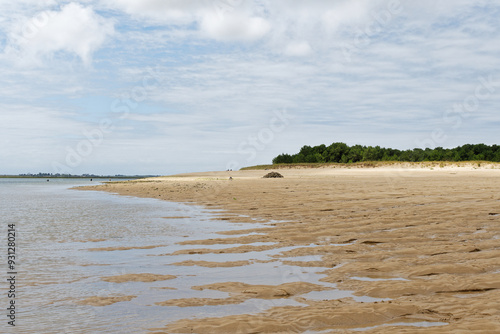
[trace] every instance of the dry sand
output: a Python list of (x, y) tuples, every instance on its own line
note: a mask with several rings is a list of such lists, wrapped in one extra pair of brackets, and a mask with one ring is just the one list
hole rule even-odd
[[(373, 327), (364, 333), (500, 333), (500, 166), (490, 164), (479, 167), (475, 165), (439, 167), (407, 164), (381, 168), (351, 168), (281, 169), (284, 179), (262, 179), (268, 171), (246, 171), (199, 173), (115, 183), (89, 188), (109, 191), (124, 195), (158, 198), (171, 201), (200, 204), (210, 208), (224, 209), (219, 218), (237, 222), (263, 222), (274, 220), (272, 228), (259, 228), (228, 232), (220, 239), (185, 241), (184, 245), (241, 244), (245, 245), (223, 249), (225, 253), (254, 251), (289, 246), (303, 246), (284, 253), (280, 257), (311, 255), (313, 261), (290, 261), (292, 265), (322, 267), (326, 276), (322, 281), (333, 283), (341, 290), (353, 290), (355, 295), (392, 299), (381, 302), (357, 302), (351, 298), (317, 301), (301, 299), (301, 294), (323, 288), (307, 283), (289, 286), (278, 282), (273, 286), (250, 286), (237, 282), (221, 282), (196, 289), (214, 289), (230, 293), (227, 299), (197, 299), (165, 301), (162, 305), (195, 306), (240, 303), (250, 298), (294, 298), (309, 306), (303, 307), (275, 307), (260, 314), (248, 314), (205, 319), (183, 319), (170, 324), (154, 333), (298, 333), (310, 330), (349, 333), (354, 329)], [(421, 321), (444, 322), (449, 325), (429, 328), (401, 326), (396, 324)], [(188, 261), (177, 265), (241, 266), (246, 264), (239, 261), (225, 263), (197, 263)], [(207, 248), (185, 251), (191, 253), (222, 251)], [(256, 242), (274, 242), (274, 245), (246, 245)]]

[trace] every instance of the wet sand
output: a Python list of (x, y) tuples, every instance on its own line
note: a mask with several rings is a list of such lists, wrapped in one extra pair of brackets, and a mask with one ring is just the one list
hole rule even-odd
[[(376, 168), (346, 168), (280, 169), (283, 179), (264, 179), (265, 170), (198, 173), (107, 184), (86, 189), (103, 190), (129, 196), (160, 198), (164, 200), (205, 205), (209, 208), (222, 209), (218, 219), (240, 222), (271, 222), (270, 227), (224, 232), (220, 239), (186, 240), (183, 245), (227, 245), (227, 248), (198, 248), (182, 252), (187, 254), (256, 252), (291, 246), (296, 247), (275, 256), (285, 263), (303, 267), (316, 267), (324, 276), (321, 281), (342, 290), (351, 290), (355, 295), (384, 299), (379, 301), (362, 302), (349, 298), (312, 300), (302, 296), (312, 291), (324, 292), (325, 287), (306, 282), (290, 284), (279, 280), (273, 285), (250, 285), (239, 282), (226, 282), (191, 288), (225, 291), (230, 297), (217, 299), (195, 298), (166, 301), (157, 305), (197, 306), (241, 303), (252, 298), (259, 300), (292, 298), (306, 305), (273, 307), (258, 314), (247, 314), (205, 319), (183, 319), (152, 331), (156, 333), (298, 333), (308, 331), (352, 332), (366, 327), (365, 333), (463, 333), (467, 332), (500, 333), (500, 173), (500, 165), (431, 166), (407, 164)], [(175, 265), (214, 267), (235, 267), (248, 265), (246, 261), (211, 262), (207, 261), (183, 261)], [(444, 325), (426, 328), (400, 325), (423, 322)], [(293, 274), (300, 278), (301, 272)]]

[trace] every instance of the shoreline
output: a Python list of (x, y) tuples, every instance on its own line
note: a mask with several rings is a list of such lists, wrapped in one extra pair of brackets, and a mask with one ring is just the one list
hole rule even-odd
[[(286, 294), (271, 298), (292, 298), (307, 303), (307, 307), (276, 307), (262, 314), (250, 314), (200, 320), (184, 319), (170, 324), (154, 333), (189, 333), (232, 332), (242, 323), (248, 324), (240, 332), (300, 332), (308, 330), (344, 330), (371, 327), (366, 333), (394, 333), (423, 331), (437, 333), (465, 330), (500, 331), (499, 293), (500, 289), (499, 270), (500, 206), (498, 191), (500, 169), (473, 166), (457, 167), (446, 166), (442, 168), (325, 168), (279, 169), (284, 179), (261, 179), (268, 172), (263, 170), (193, 173), (123, 182), (115, 182), (84, 188), (92, 190), (102, 190), (128, 196), (157, 198), (170, 201), (202, 205), (210, 209), (222, 209), (219, 219), (237, 222), (268, 222), (273, 227), (226, 232), (224, 238), (204, 240), (186, 240), (183, 245), (248, 244), (243, 246), (224, 249), (226, 253), (260, 251), (295, 246), (276, 258), (303, 268), (316, 267), (323, 276), (320, 280), (326, 284), (335, 284), (337, 289), (353, 291), (354, 295), (390, 299), (383, 302), (362, 303), (349, 298), (334, 299), (321, 301), (303, 300), (300, 293), (286, 290)], [(242, 301), (248, 286), (238, 287), (237, 283), (221, 282), (217, 285), (203, 288), (232, 292), (231, 300), (209, 300), (195, 299), (176, 301), (183, 304), (210, 305)], [(409, 322), (448, 323), (430, 328), (391, 326), (391, 323)], [(183, 265), (237, 267), (247, 263), (231, 262), (225, 263), (187, 263)], [(252, 287), (259, 293), (273, 289), (283, 290), (283, 282), (277, 281), (273, 287)], [(287, 258), (309, 256), (312, 261), (287, 260)], [(249, 246), (259, 242), (273, 242), (273, 245)]]

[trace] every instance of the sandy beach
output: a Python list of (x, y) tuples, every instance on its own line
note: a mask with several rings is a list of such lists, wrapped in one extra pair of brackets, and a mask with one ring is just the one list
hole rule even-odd
[[(348, 333), (363, 329), (365, 333), (500, 333), (500, 165), (491, 164), (455, 166), (397, 164), (391, 166), (372, 168), (311, 168), (274, 170), (285, 176), (280, 179), (265, 179), (261, 177), (272, 170), (258, 170), (196, 173), (105, 184), (85, 189), (106, 191), (128, 196), (156, 198), (169, 201), (198, 204), (208, 208), (221, 209), (217, 219), (235, 222), (271, 222), (272, 227), (224, 232), (220, 239), (196, 240), (187, 239), (183, 244), (199, 246), (182, 252), (208, 253), (221, 251), (212, 247), (203, 248), (198, 245), (236, 244), (222, 251), (235, 254), (295, 246), (277, 255), (282, 261), (304, 268), (317, 267), (325, 284), (334, 284), (337, 289), (353, 291), (354, 295), (373, 298), (364, 300), (351, 298), (327, 299), (329, 287), (308, 282), (306, 273), (302, 282), (277, 281), (272, 285), (251, 285), (240, 282), (221, 282), (203, 286), (192, 286), (193, 290), (216, 290), (230, 293), (228, 298), (196, 298), (167, 300), (160, 305), (192, 306), (238, 304), (250, 300), (294, 299), (308, 306), (278, 306), (257, 314), (248, 314), (202, 319), (182, 319), (151, 331), (157, 333), (296, 333), (321, 331), (325, 333)], [(226, 262), (186, 261), (176, 265), (211, 267), (239, 267), (248, 265), (248, 261), (235, 261)], [(325, 299), (311, 300), (300, 296), (315, 291), (325, 294)], [(405, 326), (401, 325), (421, 322), (441, 324), (433, 327)], [(120, 280), (140, 280), (140, 277), (106, 277), (107, 281)], [(172, 278), (167, 275), (163, 277), (144, 277), (145, 280)], [(99, 300), (88, 300), (89, 304), (99, 305)], [(289, 274), (301, 277), (301, 271)], [(266, 245), (251, 245), (261, 242)]]

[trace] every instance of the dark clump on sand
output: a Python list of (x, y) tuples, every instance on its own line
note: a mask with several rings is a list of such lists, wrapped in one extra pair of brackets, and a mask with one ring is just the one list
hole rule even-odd
[(271, 172), (262, 177), (265, 178), (283, 178), (283, 177), (280, 173), (276, 172)]

